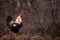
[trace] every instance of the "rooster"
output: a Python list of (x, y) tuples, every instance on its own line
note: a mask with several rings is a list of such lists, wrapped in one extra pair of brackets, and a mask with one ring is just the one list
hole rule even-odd
[(10, 16), (8, 16), (6, 21), (7, 23), (7, 25), (12, 32), (17, 33), (22, 26), (22, 14), (20, 13), (17, 17), (15, 21), (12, 20), (14, 19)]

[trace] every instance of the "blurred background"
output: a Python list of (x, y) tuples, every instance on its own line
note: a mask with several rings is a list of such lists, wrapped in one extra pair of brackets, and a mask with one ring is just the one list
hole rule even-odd
[[(60, 39), (60, 0), (0, 0), (0, 40), (35, 40), (34, 38), (36, 38), (36, 40), (50, 40), (54, 39), (55, 40), (60, 40), (59, 37)], [(16, 36), (14, 36), (14, 33), (10, 31), (10, 30), (6, 24), (6, 20), (7, 16), (12, 16), (12, 17), (15, 21), (15, 19), (18, 15), (20, 11), (21, 12), (23, 13), (23, 25), (21, 29), (19, 30), (19, 34), (18, 32)], [(25, 39), (24, 38), (27, 36), (27, 38)], [(44, 39), (45, 38), (47, 39)]]

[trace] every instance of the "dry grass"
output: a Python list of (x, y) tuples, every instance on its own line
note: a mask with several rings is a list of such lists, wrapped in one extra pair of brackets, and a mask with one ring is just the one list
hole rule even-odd
[[(0, 36), (0, 40), (53, 40), (51, 37), (47, 35), (48, 36), (44, 36), (36, 35), (28, 35), (30, 34), (24, 35), (26, 34), (22, 35), (18, 35), (12, 34), (14, 35), (9, 34), (11, 35), (5, 35), (1, 37)], [(56, 37), (54, 40), (60, 40), (60, 38)]]

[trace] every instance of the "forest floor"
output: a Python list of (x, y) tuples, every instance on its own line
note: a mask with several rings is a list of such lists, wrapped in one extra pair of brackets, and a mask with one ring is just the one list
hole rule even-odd
[(1, 35), (0, 40), (60, 40), (60, 38), (59, 37), (53, 38), (52, 38), (48, 35), (43, 35), (45, 36), (41, 35), (37, 35), (37, 34), (32, 35), (26, 34), (27, 35), (23, 34), (22, 35), (16, 34), (9, 34), (7, 35), (2, 36)]

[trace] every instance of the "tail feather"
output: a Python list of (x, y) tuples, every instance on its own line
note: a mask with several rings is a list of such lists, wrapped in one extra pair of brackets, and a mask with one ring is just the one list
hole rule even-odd
[(10, 29), (10, 27), (13, 23), (13, 20), (11, 16), (8, 16), (6, 21), (7, 23), (7, 25)]

